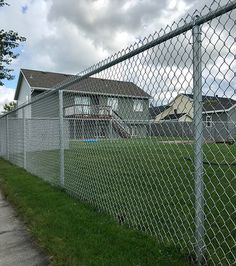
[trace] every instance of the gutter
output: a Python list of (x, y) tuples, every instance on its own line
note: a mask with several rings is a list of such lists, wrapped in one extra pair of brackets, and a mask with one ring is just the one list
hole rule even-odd
[[(149, 96), (135, 96), (131, 95), (115, 94), (102, 93), (96, 92), (79, 91), (71, 90), (63, 90), (63, 92), (73, 93), (77, 94), (81, 94), (98, 95), (108, 96), (128, 98), (147, 99), (151, 99), (152, 98), (151, 96), (147, 97)], [(31, 87), (32, 90), (35, 91), (33, 90), (47, 91), (51, 91), (54, 89), (49, 88), (35, 87)]]

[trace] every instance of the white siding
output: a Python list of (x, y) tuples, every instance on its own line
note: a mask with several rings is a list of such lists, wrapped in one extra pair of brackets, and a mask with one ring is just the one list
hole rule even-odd
[(174, 114), (176, 109), (177, 113), (186, 113), (189, 117), (186, 121), (191, 121), (191, 118), (193, 118), (193, 105), (192, 100), (188, 97), (184, 95), (180, 95), (176, 97), (173, 102), (170, 103), (170, 107), (155, 117), (155, 122), (159, 122), (160, 120), (164, 118), (168, 115), (173, 114)]
[[(27, 102), (27, 100), (30, 101), (31, 99), (31, 89), (24, 77), (23, 78), (21, 84), (21, 86), (17, 103), (17, 106), (19, 106)], [(31, 118), (31, 106), (27, 106), (25, 109), (25, 117), (27, 118)], [(18, 113), (18, 117), (21, 118), (22, 118), (22, 110), (19, 110)]]

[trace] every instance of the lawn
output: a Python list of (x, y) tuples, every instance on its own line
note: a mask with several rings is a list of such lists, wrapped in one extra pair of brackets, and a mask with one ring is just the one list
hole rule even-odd
[(183, 252), (180, 248), (166, 243), (160, 243), (155, 239), (139, 232), (120, 225), (109, 216), (102, 212), (98, 213), (95, 209), (88, 205), (81, 203), (59, 189), (28, 173), (23, 169), (13, 165), (6, 161), (0, 159), (0, 187), (9, 200), (15, 207), (20, 216), (27, 224), (37, 243), (41, 246), (48, 256), (52, 265), (65, 265), (72, 266), (85, 265), (98, 266), (117, 265), (121, 266), (126, 265), (174, 265), (179, 266), (186, 265), (190, 265), (187, 254)]
[[(191, 144), (170, 143), (162, 142), (157, 138), (117, 140), (100, 141), (93, 143), (71, 142), (69, 149), (65, 150), (65, 188), (69, 193), (74, 195), (82, 201), (94, 207), (98, 210), (110, 214), (117, 222), (139, 230), (146, 234), (153, 236), (160, 242), (168, 243), (179, 246), (189, 252), (193, 251), (195, 242), (194, 235), (194, 181), (193, 148)], [(206, 231), (206, 256), (209, 264), (219, 264), (226, 265), (235, 263), (236, 246), (235, 239), (235, 211), (236, 201), (235, 197), (236, 183), (235, 175), (236, 171), (235, 161), (236, 145), (218, 144), (204, 144), (204, 161), (209, 163), (204, 164), (205, 197)], [(33, 173), (42, 177), (48, 181), (58, 184), (59, 168), (59, 151), (44, 151), (44, 152), (27, 153), (27, 169)]]

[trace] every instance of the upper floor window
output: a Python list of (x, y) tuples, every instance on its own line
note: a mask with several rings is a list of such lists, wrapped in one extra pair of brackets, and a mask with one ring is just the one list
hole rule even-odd
[(90, 114), (90, 97), (86, 96), (76, 96), (75, 99), (75, 114)]
[(212, 127), (212, 116), (206, 116), (206, 127)]
[(143, 112), (143, 101), (141, 100), (134, 100), (133, 110), (136, 112)]
[(108, 98), (107, 105), (111, 107), (113, 109), (111, 110), (117, 111), (118, 109), (118, 98)]

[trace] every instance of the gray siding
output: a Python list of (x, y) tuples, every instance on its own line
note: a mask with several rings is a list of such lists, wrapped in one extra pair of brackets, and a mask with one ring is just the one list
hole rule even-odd
[[(56, 92), (51, 95), (40, 100), (32, 104), (31, 111), (32, 109), (32, 117), (50, 117), (57, 118), (59, 114), (59, 96), (58, 92)], [(34, 92), (32, 95), (32, 97), (38, 96), (41, 93), (39, 92)]]
[[(133, 108), (134, 104), (134, 100), (137, 98), (118, 97), (118, 108), (116, 112), (123, 120), (149, 120), (149, 100), (147, 99), (141, 99), (141, 100), (143, 104), (143, 111), (141, 112), (135, 112)], [(99, 104), (102, 105), (107, 106), (108, 96), (99, 96)]]
[[(133, 110), (134, 102), (135, 99), (131, 98), (123, 97), (117, 97), (118, 99), (118, 108), (116, 112), (123, 120), (132, 120), (130, 121), (137, 120), (145, 120), (143, 121), (149, 120), (149, 100), (147, 99), (143, 99), (141, 100), (143, 104), (143, 111), (141, 112), (136, 112)], [(89, 96), (90, 98), (90, 104), (92, 105), (96, 105), (107, 106), (108, 104), (108, 100), (109, 96), (89, 95), (83, 95), (85, 96)], [(82, 95), (73, 93), (64, 92), (64, 99), (63, 97), (64, 102), (64, 106), (69, 106), (74, 105), (74, 98), (79, 95), (83, 96)]]
[(180, 122), (174, 121), (168, 120), (170, 121), (165, 121), (158, 123), (154, 123), (150, 124), (149, 129), (149, 135), (151, 136), (170, 137), (192, 138), (194, 137), (193, 124), (192, 122)]
[(212, 117), (213, 122), (211, 127), (205, 127), (206, 135), (208, 135), (210, 140), (211, 139), (219, 141), (223, 141), (227, 140), (236, 139), (236, 131), (235, 127), (236, 119), (236, 108), (233, 108), (233, 109), (227, 112), (212, 113), (206, 114), (203, 115), (203, 121), (206, 121), (206, 117), (207, 115)]
[(203, 121), (206, 121), (206, 117), (209, 116), (213, 117), (212, 118), (212, 121), (219, 122), (227, 122), (228, 120), (228, 116), (226, 112), (221, 112), (223, 113), (213, 113), (203, 114)]
[[(22, 80), (21, 89), (19, 93), (19, 96), (17, 101), (17, 105), (18, 107), (24, 104), (28, 101), (30, 101), (31, 97), (31, 89), (28, 84), (24, 77)], [(30, 105), (26, 107), (25, 108), (25, 117), (30, 118), (31, 116), (31, 107)], [(18, 118), (22, 118), (23, 117), (23, 113), (21, 108), (17, 113)]]
[[(129, 133), (135, 136), (147, 136), (147, 128), (146, 124), (149, 119), (149, 100), (145, 99), (141, 100), (143, 104), (143, 111), (139, 112), (134, 111), (134, 99), (125, 97), (118, 97), (118, 108), (116, 112), (120, 117), (120, 118), (126, 122), (130, 130)], [(117, 133), (113, 130), (110, 129), (109, 121), (87, 121), (89, 122), (84, 121), (82, 126), (81, 122), (71, 119), (69, 124), (70, 126), (70, 138), (74, 139), (81, 138), (108, 137), (118, 137)], [(57, 118), (59, 113), (59, 97), (58, 92), (53, 94), (42, 100), (40, 100), (32, 105), (32, 117), (37, 117), (41, 118), (45, 117)], [(93, 106), (99, 105), (102, 106), (107, 106), (109, 96), (91, 95), (82, 94), (70, 92), (63, 92), (63, 106), (66, 107), (74, 106), (76, 96), (86, 96), (90, 97), (90, 104)], [(33, 95), (34, 97), (38, 96), (42, 92), (38, 91), (34, 91)], [(97, 112), (98, 109), (93, 109)]]
[[(138, 120), (145, 121), (149, 120), (149, 99), (141, 99), (143, 106), (143, 112), (137, 112), (133, 110), (134, 102), (134, 98), (121, 97), (117, 97), (118, 99), (118, 107), (117, 114), (124, 120)], [(39, 101), (32, 106), (32, 117), (38, 116), (47, 117), (57, 117), (59, 108), (58, 101), (58, 93), (54, 93), (56, 94), (51, 95), (47, 98), (45, 98), (41, 101)], [(63, 103), (64, 107), (69, 106), (73, 106), (75, 101), (74, 100), (75, 97), (80, 95), (83, 96), (90, 96), (90, 105), (96, 105), (107, 106), (109, 96), (90, 95), (64, 92)], [(39, 95), (41, 93), (38, 91), (34, 91), (32, 95), (34, 97)]]
[(236, 139), (236, 107), (235, 107), (232, 109), (227, 113), (228, 117), (228, 126), (233, 138)]
[[(194, 138), (194, 126), (192, 122), (162, 121), (164, 122), (158, 123), (153, 123), (151, 124), (149, 130), (150, 128), (149, 134), (152, 136), (169, 137)], [(233, 140), (231, 139), (236, 139), (235, 130), (236, 129), (230, 129), (227, 121), (213, 121), (209, 127), (204, 121), (203, 128), (203, 132), (204, 140), (207, 141), (223, 142)]]
[(88, 139), (93, 138), (91, 139), (98, 138), (115, 138), (119, 137), (116, 133), (112, 126), (111, 121), (103, 120), (104, 121), (88, 120), (84, 120), (69, 118), (71, 119), (65, 119), (69, 124), (70, 139)]
[(146, 125), (142, 124), (137, 124), (137, 123), (135, 124), (129, 124), (129, 126), (128, 126), (130, 130), (129, 132), (132, 138), (133, 137), (146, 137), (149, 133), (149, 125), (145, 124)]

